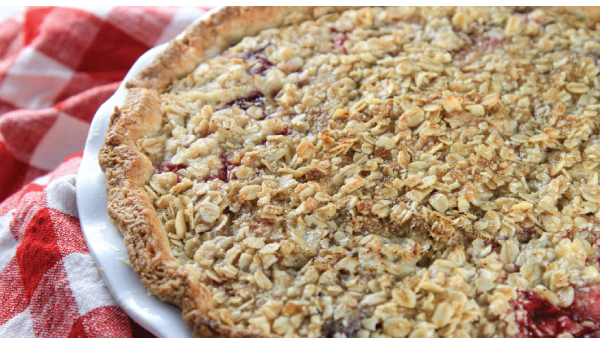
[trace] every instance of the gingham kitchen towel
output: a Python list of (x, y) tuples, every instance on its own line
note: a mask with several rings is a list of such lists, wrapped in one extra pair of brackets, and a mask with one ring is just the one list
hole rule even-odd
[(135, 60), (148, 49), (173, 38), (207, 9), (199, 8), (116, 7), (91, 9), (55, 7), (33, 7), (0, 23), (0, 337), (117, 337), (150, 336), (147, 332), (128, 318), (117, 305), (103, 282), (83, 239), (75, 202), (75, 180), (90, 122), (99, 106), (112, 95)]

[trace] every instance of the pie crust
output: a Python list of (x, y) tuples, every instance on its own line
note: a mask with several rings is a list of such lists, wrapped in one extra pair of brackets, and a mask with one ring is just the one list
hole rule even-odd
[[(123, 234), (130, 262), (149, 292), (178, 307), (195, 337), (297, 336), (520, 336), (595, 335), (600, 326), (598, 257), (600, 187), (598, 183), (600, 87), (600, 23), (597, 9), (563, 8), (528, 9), (454, 8), (353, 9), (337, 7), (227, 7), (191, 27), (127, 85), (129, 92), (122, 107), (115, 109), (98, 161), (106, 175), (109, 214)], [(222, 117), (215, 124), (228, 124), (235, 132), (261, 126), (265, 141), (221, 140), (223, 126), (203, 128), (174, 104), (185, 100), (201, 103), (195, 116)], [(220, 62), (229, 63), (219, 84), (222, 98), (214, 99), (200, 79)], [(284, 44), (301, 41), (307, 32), (329, 35), (328, 46), (307, 38), (308, 56)], [(236, 64), (247, 74), (232, 76)], [(309, 63), (319, 72), (302, 72)], [(244, 286), (244, 300), (238, 293)]]

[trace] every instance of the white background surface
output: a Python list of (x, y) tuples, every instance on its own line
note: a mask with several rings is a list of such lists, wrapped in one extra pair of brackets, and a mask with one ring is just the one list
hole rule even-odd
[(24, 6), (0, 6), (0, 21), (1, 21), (15, 13), (19, 12), (22, 13), (24, 9)]
[[(119, 306), (139, 324), (155, 335), (161, 337), (191, 337), (192, 333), (183, 320), (179, 308), (163, 302), (149, 293), (129, 264), (122, 236), (118, 228), (112, 224), (107, 212), (107, 198), (105, 186), (105, 176), (98, 164), (98, 152), (104, 140), (110, 116), (113, 112), (115, 106), (120, 106), (123, 102), (127, 91), (122, 85), (110, 99), (99, 108), (91, 124), (77, 178), (77, 205), (83, 233), (90, 252), (97, 264), (103, 277)], [(124, 79), (130, 79), (155, 57), (167, 45), (160, 45), (145, 53), (133, 66)], [(219, 8), (206, 12), (199, 20), (206, 18)]]
[[(98, 164), (98, 152), (104, 140), (110, 116), (115, 106), (120, 106), (123, 102), (127, 90), (122, 85), (113, 96), (99, 108), (91, 124), (82, 160), (77, 177), (77, 201), (79, 216), (83, 233), (90, 252), (99, 268), (103, 278), (116, 301), (123, 310), (139, 324), (155, 335), (162, 337), (191, 337), (191, 332), (182, 319), (181, 312), (178, 308), (162, 302), (149, 293), (129, 264), (126, 248), (120, 231), (112, 224), (107, 212), (107, 198), (105, 186), (105, 176)], [(129, 79), (165, 47), (161, 45), (149, 51), (138, 60), (129, 72), (125, 79)]]

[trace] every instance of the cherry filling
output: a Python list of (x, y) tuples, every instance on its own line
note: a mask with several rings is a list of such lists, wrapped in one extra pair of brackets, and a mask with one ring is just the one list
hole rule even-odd
[(158, 164), (154, 166), (157, 174), (158, 173), (159, 174), (165, 172), (169, 172), (173, 171), (175, 172), (181, 169), (183, 169), (187, 168), (187, 165), (181, 164), (175, 165), (169, 162), (162, 164), (158, 165)]
[(588, 287), (576, 290), (573, 303), (569, 308), (573, 316), (576, 321), (591, 321), (600, 325), (600, 286), (598, 285)]
[(254, 65), (250, 68), (249, 73), (250, 75), (254, 75), (256, 74), (260, 76), (264, 76), (267, 70), (273, 67), (274, 66), (265, 56), (259, 55), (255, 55), (248, 59), (250, 61), (256, 61)]
[(262, 53), (266, 47), (255, 51), (248, 52), (244, 55), (240, 57), (245, 60), (251, 62), (255, 63), (250, 67), (249, 74), (252, 75), (257, 74), (261, 76), (265, 75), (266, 71), (274, 66), (265, 56), (259, 53)]
[(259, 53), (263, 52), (268, 45), (264, 47), (254, 51), (249, 51), (241, 53), (235, 53), (225, 52), (221, 54), (222, 57), (231, 58), (239, 58), (251, 62), (256, 62), (249, 68), (249, 74), (252, 75), (257, 74), (264, 77), (266, 71), (274, 66), (265, 56)]
[(260, 106), (264, 105), (265, 97), (264, 99), (264, 94), (258, 91), (254, 91), (256, 92), (251, 93), (248, 97), (240, 98), (234, 100), (224, 105), (223, 108), (224, 109), (237, 105), (240, 109), (245, 110), (253, 106)]
[(334, 40), (333, 44), (333, 48), (340, 51), (344, 54), (348, 54), (347, 50), (344, 45), (344, 43), (349, 39), (345, 38), (343, 39), (338, 39)]
[[(516, 309), (524, 311), (522, 319), (517, 318), (520, 330), (520, 337), (555, 337), (563, 333), (568, 333), (576, 337), (581, 337), (593, 334), (600, 328), (595, 315), (599, 315), (600, 305), (596, 306), (595, 300), (591, 301), (584, 301), (590, 298), (586, 292), (585, 297), (579, 293), (576, 294), (575, 299), (571, 307), (566, 308), (562, 308), (552, 304), (532, 291), (523, 291), (514, 304)], [(591, 314), (595, 320), (591, 320), (589, 315), (582, 317), (581, 312), (591, 312), (585, 309), (590, 307), (593, 310)], [(593, 326), (588, 325), (584, 326), (578, 322), (585, 321), (595, 321)], [(600, 296), (600, 291), (595, 290), (595, 296)], [(585, 306), (582, 310), (581, 302)]]
[(291, 133), (288, 126), (285, 126), (278, 129), (279, 130), (274, 131), (275, 135), (283, 135), (287, 136), (291, 134)]
[(219, 287), (223, 286), (223, 285), (228, 283), (232, 281), (228, 279), (226, 279), (222, 281), (217, 281), (207, 276), (203, 280), (204, 283), (212, 286)]
[(241, 163), (232, 163), (224, 154), (220, 154), (219, 158), (223, 166), (218, 174), (209, 176), (208, 179), (209, 180), (219, 179), (226, 183), (230, 180), (236, 179), (236, 174), (232, 171), (235, 166), (239, 166)]
[(343, 38), (339, 39), (335, 39), (333, 42), (333, 49), (341, 52), (344, 54), (348, 54), (347, 50), (344, 45), (344, 44), (348, 39), (347, 37), (348, 31), (338, 31), (338, 30), (334, 28), (330, 28), (331, 33), (338, 33), (343, 34)]
[(177, 183), (180, 183), (182, 178), (181, 177), (177, 172), (178, 170), (187, 168), (187, 165), (181, 164), (175, 165), (169, 162), (167, 162), (168, 163), (154, 165), (155, 171), (155, 173), (160, 174), (166, 172), (174, 172), (177, 176)]
[(505, 38), (492, 38), (482, 42), (482, 44), (486, 50), (490, 50), (497, 46), (502, 44), (505, 40)]

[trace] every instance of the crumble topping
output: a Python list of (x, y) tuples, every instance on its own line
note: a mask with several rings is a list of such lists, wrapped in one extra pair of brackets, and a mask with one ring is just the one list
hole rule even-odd
[(193, 73), (171, 85), (161, 96), (162, 128), (155, 136), (139, 140), (138, 147), (154, 162), (156, 173), (145, 187), (168, 234), (173, 255), (210, 288), (213, 308), (207, 316), (224, 324), (287, 336), (336, 336), (453, 337), (590, 335), (600, 329), (599, 289), (600, 186), (598, 182), (600, 87), (600, 24), (581, 15), (549, 9), (471, 8), (365, 8), (247, 37), (221, 55), (201, 64)]

